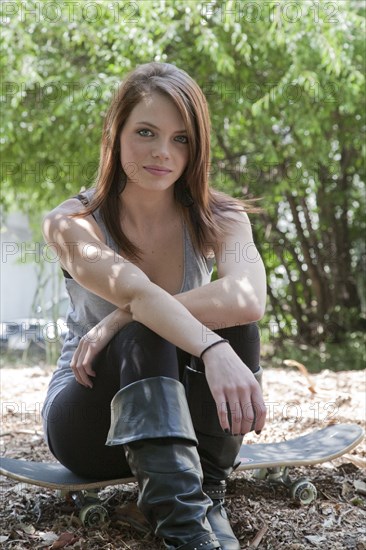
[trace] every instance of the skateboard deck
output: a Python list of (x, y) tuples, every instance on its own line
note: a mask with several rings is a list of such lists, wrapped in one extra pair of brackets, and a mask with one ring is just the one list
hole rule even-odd
[(241, 462), (239, 469), (245, 470), (249, 469), (268, 468), (291, 466), (305, 466), (318, 464), (335, 459), (347, 453), (355, 447), (362, 441), (364, 433), (361, 427), (356, 424), (333, 424), (319, 430), (311, 432), (307, 435), (301, 436), (282, 442), (242, 445), (239, 455)]
[[(293, 483), (288, 474), (288, 468), (292, 466), (305, 466), (318, 464), (335, 459), (349, 452), (362, 441), (364, 433), (361, 427), (355, 424), (334, 424), (308, 434), (285, 441), (271, 443), (253, 444), (243, 444), (238, 457), (240, 464), (236, 470), (256, 470), (256, 478), (261, 479), (267, 479), (273, 483), (282, 484), (290, 488), (292, 497), (304, 504), (310, 503), (316, 496), (316, 488), (306, 479), (300, 479)], [(105, 487), (127, 483), (135, 481), (135, 477), (125, 477), (105, 480), (84, 478), (73, 473), (58, 463), (36, 462), (3, 457), (0, 460), (0, 474), (17, 481), (26, 484), (61, 490), (64, 494), (69, 493), (77, 494), (83, 491), (91, 491)], [(94, 493), (94, 504), (88, 503), (88, 511), (99, 504)], [(103, 510), (99, 505), (99, 513)]]

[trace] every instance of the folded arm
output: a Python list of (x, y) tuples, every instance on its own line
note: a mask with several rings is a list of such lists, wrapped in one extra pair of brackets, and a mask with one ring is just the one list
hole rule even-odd
[[(131, 319), (140, 322), (180, 348), (196, 356), (200, 354), (207, 345), (207, 331), (199, 321), (176, 299), (157, 285), (151, 282), (142, 270), (107, 246), (98, 226), (92, 217), (73, 217), (69, 215), (80, 210), (80, 202), (71, 198), (45, 217), (43, 225), (43, 233), (48, 244), (55, 246), (62, 265), (80, 285), (131, 315)], [(213, 341), (219, 337), (212, 332), (211, 337)]]
[(175, 296), (177, 300), (189, 310), (195, 318), (208, 327), (214, 329), (243, 324), (247, 324), (259, 320), (264, 314), (266, 299), (266, 276), (263, 262), (253, 241), (251, 226), (248, 217), (245, 213), (238, 212), (232, 215), (233, 219), (230, 229), (221, 242), (216, 244), (214, 248), (217, 267), (218, 279), (203, 286)]

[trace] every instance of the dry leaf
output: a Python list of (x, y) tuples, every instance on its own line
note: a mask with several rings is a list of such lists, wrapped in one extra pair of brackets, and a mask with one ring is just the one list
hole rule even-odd
[(366, 460), (360, 457), (353, 455), (350, 454), (346, 454), (341, 457), (343, 462), (347, 461), (355, 465), (356, 466), (361, 469), (365, 469), (366, 467)]
[(112, 518), (115, 521), (126, 523), (132, 526), (138, 531), (143, 533), (147, 533), (151, 532), (151, 527), (142, 513), (138, 508), (136, 502), (131, 502), (116, 508), (114, 514)]
[(327, 540), (325, 536), (319, 535), (309, 535), (304, 537), (312, 544), (316, 546), (320, 545), (322, 543)]
[(324, 521), (323, 526), (324, 528), (328, 528), (328, 529), (334, 525), (336, 523), (335, 520), (334, 516), (331, 516)]
[(35, 529), (33, 525), (28, 525), (23, 523), (19, 523), (16, 527), (17, 528), (19, 528), (24, 532), (29, 535), (33, 535), (35, 533)]
[(286, 366), (294, 367), (298, 368), (307, 380), (309, 384), (308, 388), (309, 390), (312, 394), (316, 394), (317, 392), (314, 385), (313, 381), (308, 371), (304, 365), (294, 360), (285, 360), (283, 361)]
[(39, 536), (42, 540), (50, 545), (58, 539), (58, 535), (56, 533), (52, 532), (39, 532), (38, 534)]
[(73, 533), (67, 532), (61, 534), (59, 538), (54, 542), (50, 548), (52, 550), (57, 550), (68, 546), (75, 543), (79, 540), (79, 537), (76, 537)]
[(342, 496), (346, 498), (353, 494), (353, 488), (349, 482), (348, 481), (344, 481), (342, 484)]

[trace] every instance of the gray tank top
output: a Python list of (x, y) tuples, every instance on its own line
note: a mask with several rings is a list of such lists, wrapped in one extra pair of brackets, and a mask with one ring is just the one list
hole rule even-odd
[[(82, 336), (105, 317), (115, 310), (116, 306), (103, 299), (84, 288), (64, 271), (66, 288), (69, 298), (69, 305), (66, 317), (68, 330), (56, 368), (51, 378), (42, 411), (45, 438), (47, 439), (47, 424), (48, 410), (55, 398), (74, 376), (70, 366), (70, 362)], [(180, 293), (202, 286), (210, 282), (214, 260), (206, 258), (196, 252), (191, 241), (187, 226), (184, 223), (184, 273)], [(118, 247), (108, 231), (98, 209), (92, 215), (101, 229), (105, 237), (107, 245), (118, 254)], [(94, 189), (89, 189), (82, 194), (89, 202), (93, 195)]]

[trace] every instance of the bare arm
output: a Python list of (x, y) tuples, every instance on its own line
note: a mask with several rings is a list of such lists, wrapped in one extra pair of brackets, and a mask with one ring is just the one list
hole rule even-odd
[(221, 243), (216, 243), (215, 254), (218, 272), (218, 279), (206, 285), (175, 296), (175, 298), (187, 308), (195, 318), (208, 327), (214, 329), (242, 324), (247, 324), (259, 320), (264, 313), (266, 298), (266, 276), (263, 262), (253, 241), (253, 236), (248, 216), (243, 213), (237, 213), (233, 222), (230, 233), (226, 235)]
[(206, 329), (189, 311), (172, 296), (149, 280), (142, 270), (112, 250), (104, 243), (98, 226), (91, 216), (85, 218), (71, 217), (70, 213), (81, 210), (79, 201), (71, 199), (50, 213), (45, 219), (43, 225), (44, 236), (48, 244), (56, 247), (61, 263), (77, 282), (95, 294), (112, 303), (125, 312), (131, 314), (133, 320), (139, 321), (175, 345), (198, 357), (207, 345), (207, 337), (212, 342), (220, 338)]

